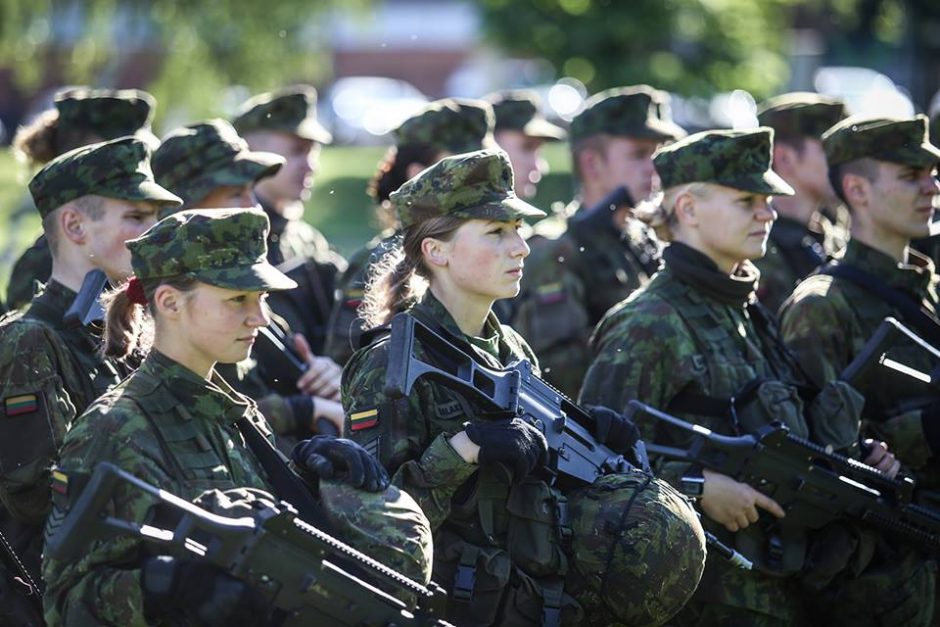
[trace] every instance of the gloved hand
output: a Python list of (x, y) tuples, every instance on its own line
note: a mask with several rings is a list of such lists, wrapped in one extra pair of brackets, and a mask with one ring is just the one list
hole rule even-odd
[(623, 455), (627, 460), (644, 470), (649, 470), (645, 447), (640, 451), (637, 444), (641, 442), (641, 434), (631, 418), (604, 406), (585, 406), (594, 421), (594, 434), (599, 443), (606, 445), (615, 452)]
[(357, 443), (347, 439), (320, 435), (298, 443), (292, 451), (291, 458), (294, 463), (301, 471), (314, 475), (321, 479), (331, 479), (344, 482), (354, 487), (373, 492), (381, 492), (389, 486), (390, 478), (381, 463)]
[(262, 595), (247, 584), (212, 565), (203, 562), (182, 560), (167, 556), (148, 558), (142, 567), (141, 576), (144, 609), (148, 622), (176, 616), (195, 619), (201, 624), (211, 627), (233, 625), (265, 625), (271, 610)]
[(465, 431), (468, 438), (480, 447), (478, 461), (479, 465), (502, 464), (511, 472), (513, 482), (521, 481), (536, 468), (546, 462), (548, 451), (547, 443), (542, 433), (519, 418), (473, 422), (465, 425)]

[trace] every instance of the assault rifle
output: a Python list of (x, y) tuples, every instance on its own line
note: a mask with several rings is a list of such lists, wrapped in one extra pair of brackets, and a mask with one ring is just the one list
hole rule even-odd
[[(594, 422), (589, 413), (533, 373), (531, 362), (521, 360), (504, 369), (498, 370), (484, 366), (477, 362), (469, 346), (464, 349), (454, 344), (412, 316), (402, 313), (392, 319), (385, 393), (393, 398), (407, 397), (418, 379), (425, 377), (476, 401), (487, 411), (520, 417), (543, 433), (548, 444), (549, 458), (546, 467), (553, 479), (561, 477), (590, 484), (603, 475), (630, 471), (633, 467), (622, 455), (599, 443), (585, 426)], [(740, 568), (749, 569), (753, 566), (747, 558), (718, 540), (712, 533), (704, 531), (709, 548)], [(434, 358), (434, 364), (415, 357), (415, 341), (420, 337), (421, 346)], [(643, 441), (638, 441), (635, 452), (642, 465), (647, 466), (646, 451)]]
[[(234, 518), (217, 515), (158, 488), (106, 462), (100, 462), (66, 513), (56, 509), (47, 521), (45, 551), (56, 560), (76, 560), (92, 541), (114, 537), (137, 537), (158, 548), (156, 553), (206, 561), (248, 584), (266, 598), (274, 612), (272, 623), (286, 627), (322, 624), (360, 626), (381, 625), (391, 627), (448, 625), (435, 617), (443, 603), (443, 591), (433, 585), (429, 588), (409, 579), (301, 520), (291, 506), (284, 501), (276, 508), (258, 509), (253, 515)], [(118, 486), (148, 494), (155, 502), (146, 519), (169, 527), (111, 516), (108, 507)], [(416, 610), (397, 597), (417, 599)], [(359, 567), (355, 576), (343, 564), (353, 562)], [(382, 589), (391, 589), (401, 594), (393, 596)]]
[(633, 413), (645, 413), (685, 432), (693, 439), (688, 450), (655, 444), (646, 444), (651, 453), (697, 464), (748, 484), (774, 499), (787, 512), (785, 517), (774, 521), (783, 537), (803, 529), (817, 529), (833, 521), (841, 519), (858, 521), (902, 538), (920, 548), (935, 554), (940, 553), (940, 512), (912, 503), (914, 481), (908, 477), (891, 479), (877, 469), (795, 436), (784, 425), (774, 424), (763, 427), (754, 434), (734, 437), (717, 434), (704, 427), (690, 423), (638, 401), (630, 401)]
[(95, 269), (86, 273), (78, 293), (64, 316), (63, 321), (67, 327), (82, 327), (94, 322), (100, 322), (104, 320), (104, 312), (99, 301), (100, 295), (108, 284), (108, 279), (105, 273), (99, 269)]
[(890, 358), (888, 352), (892, 345), (902, 336), (906, 337), (937, 360), (940, 361), (940, 351), (893, 317), (886, 317), (879, 325), (856, 357), (839, 377), (857, 389), (866, 388), (875, 365), (879, 365), (922, 382), (935, 390), (940, 384), (940, 364), (928, 373), (922, 372)]

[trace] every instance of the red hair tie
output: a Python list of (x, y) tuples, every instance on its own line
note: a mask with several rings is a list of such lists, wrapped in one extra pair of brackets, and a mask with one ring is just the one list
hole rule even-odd
[(135, 275), (128, 280), (125, 290), (131, 303), (141, 305), (147, 305), (147, 299), (141, 282)]

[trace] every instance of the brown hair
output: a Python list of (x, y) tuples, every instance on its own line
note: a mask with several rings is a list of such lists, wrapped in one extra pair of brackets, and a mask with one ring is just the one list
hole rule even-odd
[(19, 159), (24, 160), (31, 169), (45, 164), (62, 154), (73, 149), (103, 139), (94, 134), (64, 129), (60, 124), (58, 109), (53, 108), (43, 112), (34, 119), (29, 125), (20, 127), (17, 131), (12, 142), (14, 152)]
[(404, 229), (402, 244), (385, 254), (372, 270), (366, 287), (360, 312), (364, 320), (364, 328), (369, 329), (385, 324), (396, 314), (409, 308), (421, 298), (429, 284), (430, 272), (424, 263), (421, 248), (422, 242), (429, 237), (447, 242), (467, 219), (444, 215), (429, 219)]
[(128, 282), (102, 295), (102, 305), (105, 311), (105, 325), (102, 352), (105, 356), (124, 358), (136, 351), (142, 352), (149, 351), (153, 341), (154, 329), (153, 321), (155, 312), (153, 301), (156, 290), (162, 285), (167, 285), (185, 293), (194, 289), (199, 281), (190, 275), (181, 275), (177, 277), (143, 280), (142, 287), (147, 300), (147, 305), (140, 305), (131, 301), (128, 292)]
[(367, 192), (377, 203), (375, 215), (381, 227), (386, 228), (393, 227), (397, 222), (389, 202), (390, 195), (408, 180), (408, 169), (411, 164), (416, 163), (422, 166), (429, 166), (436, 162), (441, 151), (435, 147), (425, 144), (404, 144), (399, 146), (391, 146), (385, 154), (378, 166), (377, 171), (368, 184)]
[(579, 156), (584, 152), (589, 150), (599, 154), (602, 158), (606, 160), (607, 150), (610, 143), (611, 136), (606, 134), (594, 134), (575, 141), (570, 147), (571, 153), (571, 162), (572, 174), (579, 185), (583, 176), (580, 167)]
[(874, 158), (865, 157), (828, 167), (828, 175), (829, 181), (834, 191), (838, 197), (851, 212), (852, 208), (845, 195), (843, 185), (844, 175), (851, 174), (864, 178), (870, 182), (874, 182), (878, 179), (879, 170), (877, 161)]

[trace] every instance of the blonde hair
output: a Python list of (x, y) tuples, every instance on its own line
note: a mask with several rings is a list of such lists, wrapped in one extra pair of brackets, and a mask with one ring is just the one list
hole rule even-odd
[(665, 242), (672, 242), (677, 221), (675, 210), (678, 198), (683, 194), (688, 193), (699, 198), (707, 196), (710, 184), (702, 182), (692, 182), (671, 187), (662, 192), (656, 193), (649, 199), (640, 202), (634, 210), (634, 215), (649, 225), (654, 231), (659, 239)]
[(104, 356), (124, 358), (134, 352), (148, 352), (154, 340), (154, 317), (155, 309), (153, 302), (156, 289), (162, 285), (167, 285), (186, 293), (196, 288), (198, 280), (190, 275), (181, 275), (176, 277), (144, 280), (141, 285), (148, 304), (142, 305), (131, 301), (126, 283), (102, 295), (101, 300), (105, 315), (104, 339), (101, 351)]

